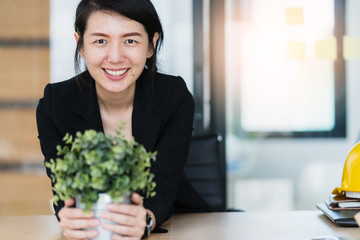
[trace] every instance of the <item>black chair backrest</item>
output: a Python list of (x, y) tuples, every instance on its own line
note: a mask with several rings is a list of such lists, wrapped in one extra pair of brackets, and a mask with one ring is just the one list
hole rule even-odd
[(215, 134), (210, 134), (208, 135), (192, 137), (190, 147), (188, 161), (184, 170), (186, 175), (190, 181), (191, 184), (210, 206), (213, 211), (226, 211), (226, 171), (224, 162), (222, 162), (220, 154), (220, 145), (221, 137)]

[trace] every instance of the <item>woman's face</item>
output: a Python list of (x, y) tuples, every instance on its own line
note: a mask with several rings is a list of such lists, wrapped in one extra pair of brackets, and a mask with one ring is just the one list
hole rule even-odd
[[(153, 50), (149, 47), (148, 36), (144, 26), (140, 23), (115, 13), (110, 14), (98, 11), (91, 14), (88, 20), (86, 29), (84, 35), (84, 42), (83, 47), (80, 51), (81, 56), (85, 59), (88, 70), (95, 81), (97, 90), (118, 93), (133, 89), (136, 81), (141, 74), (145, 65), (146, 59), (152, 56)], [(157, 34), (155, 34), (154, 39), (156, 44)], [(75, 33), (76, 42), (79, 36)]]

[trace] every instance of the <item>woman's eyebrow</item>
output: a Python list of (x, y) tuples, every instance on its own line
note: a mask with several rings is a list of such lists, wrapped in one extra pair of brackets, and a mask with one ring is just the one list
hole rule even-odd
[[(123, 37), (137, 36), (141, 37), (142, 35), (142, 34), (138, 32), (128, 32), (130, 33), (125, 33), (120, 36)], [(110, 36), (110, 35), (103, 33), (99, 32), (95, 32), (90, 34), (92, 36), (108, 37)]]
[(142, 34), (138, 32), (130, 32), (128, 33), (122, 34), (122, 37), (136, 36), (140, 36), (141, 38)]
[(99, 32), (95, 32), (90, 34), (91, 36), (95, 36), (108, 37), (110, 36), (104, 33)]

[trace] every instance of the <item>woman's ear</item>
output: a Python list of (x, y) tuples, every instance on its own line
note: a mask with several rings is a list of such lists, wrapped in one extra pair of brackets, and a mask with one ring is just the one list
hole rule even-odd
[(147, 57), (148, 58), (152, 57), (153, 54), (156, 47), (157, 42), (159, 38), (159, 34), (157, 31), (154, 35), (152, 42), (152, 45), (154, 46), (150, 47), (149, 45), (149, 49)]
[[(76, 32), (75, 31), (74, 35), (76, 43), (77, 45), (80, 38), (79, 34)], [(81, 49), (83, 48), (79, 49), (79, 52), (82, 58), (84, 58), (83, 49)]]

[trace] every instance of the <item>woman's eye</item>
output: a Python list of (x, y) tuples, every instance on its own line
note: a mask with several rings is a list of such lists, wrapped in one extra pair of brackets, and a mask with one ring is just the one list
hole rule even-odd
[(136, 42), (135, 40), (129, 39), (125, 41), (125, 43), (132, 44)]
[(100, 40), (96, 40), (95, 43), (102, 44), (106, 43), (107, 42), (103, 39), (98, 39)]

